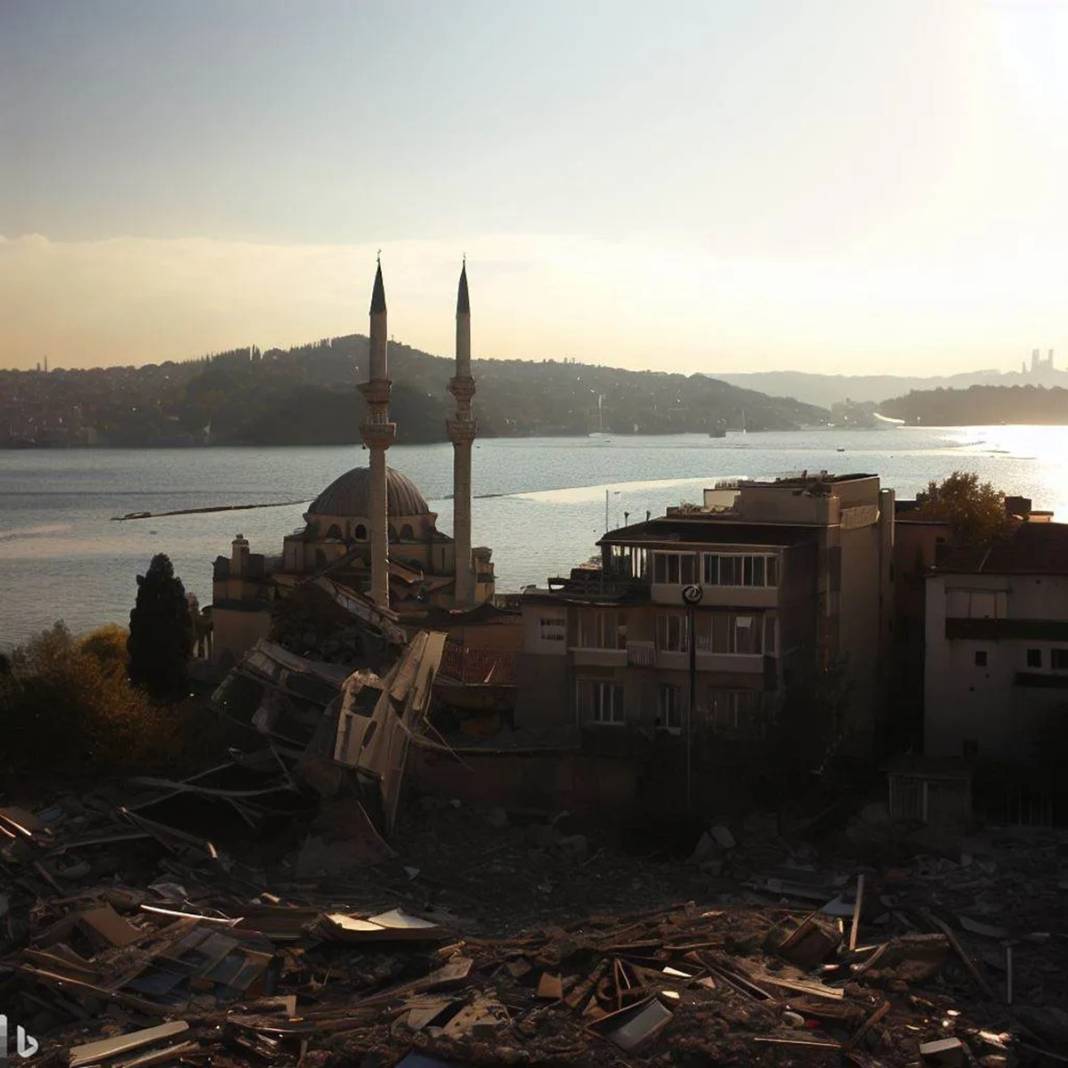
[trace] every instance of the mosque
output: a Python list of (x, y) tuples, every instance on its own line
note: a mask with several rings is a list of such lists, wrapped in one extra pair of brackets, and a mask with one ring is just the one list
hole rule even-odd
[(369, 453), (369, 465), (355, 467), (332, 482), (314, 500), (304, 515), (304, 527), (284, 538), (281, 557), (253, 554), (241, 533), (232, 542), (230, 557), (217, 557), (213, 571), (212, 660), (223, 666), (234, 663), (259, 640), (269, 635), (275, 603), (311, 579), (327, 578), (335, 586), (374, 601), (373, 607), (401, 624), (422, 625), (445, 612), (459, 623), (493, 598), (494, 576), (490, 549), (471, 546), (471, 454), (478, 427), (471, 411), (476, 388), (471, 372), (471, 322), (466, 263), (459, 278), (456, 312), (455, 374), (448, 385), (456, 406), (446, 426), (454, 453), (454, 526), (452, 538), (437, 528), (437, 517), (411, 479), (386, 465), (386, 453), (396, 437), (396, 424), (389, 419), (390, 380), (387, 347), (387, 305), (380, 261), (371, 298), (368, 377), (359, 387), (367, 405), (360, 435)]

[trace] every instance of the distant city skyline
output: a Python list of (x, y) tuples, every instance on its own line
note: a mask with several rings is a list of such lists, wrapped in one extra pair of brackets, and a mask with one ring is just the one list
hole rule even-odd
[(1017, 371), (1035, 346), (1068, 354), (1068, 211), (1061, 187), (1068, 160), (1068, 68), (1060, 60), (1068, 33), (1068, 6), (1040, 1), (851, 3), (675, 2), (655, 19), (637, 2), (517, 5), (461, 0), (457, 4), (236, 1), (0, 3), (0, 367), (138, 365), (253, 344), (266, 348), (363, 331), (376, 251), (381, 247), (394, 337), (421, 350), (451, 355), (456, 269), (468, 254), (476, 357), (552, 358), (691, 373), (798, 369), (827, 373), (947, 374), (989, 367)]

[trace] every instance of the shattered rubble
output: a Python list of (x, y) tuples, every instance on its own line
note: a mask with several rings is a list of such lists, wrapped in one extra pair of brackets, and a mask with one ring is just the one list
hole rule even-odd
[[(652, 832), (642, 856), (565, 813), (472, 808), (449, 798), (422, 796), (405, 777), (410, 746), (431, 747), (462, 761), (427, 721), (446, 636), (426, 630), (402, 641), (388, 618), (373, 616), (359, 632), (359, 663), (309, 658), (282, 644), (261, 640), (215, 693), (216, 707), (257, 745), (182, 781), (146, 776), (77, 797), (59, 795), (42, 808), (0, 807), (0, 1008), (18, 1042), (37, 1045), (34, 1063), (81, 1068), (148, 1068), (156, 1065), (434, 1068), (443, 1065), (852, 1065), (868, 1068), (940, 1065), (1022, 1066), (1068, 1062), (1066, 844), (1051, 833), (997, 832), (969, 841), (963, 853), (936, 846), (904, 856), (885, 842), (862, 862), (782, 836), (778, 818), (753, 814), (737, 825), (708, 822), (687, 863)], [(348, 594), (328, 587), (318, 591), (336, 604)]]
[[(1047, 948), (1063, 955), (1064, 931), (1025, 930), (1014, 916), (952, 910), (969, 894), (992, 903), (1001, 889), (988, 857), (960, 866), (926, 856), (914, 869), (843, 873), (792, 858), (758, 869), (752, 861), (775, 854), (767, 843), (710, 828), (710, 837), (740, 879), (715, 878), (706, 872), (707, 846), (688, 865), (629, 861), (607, 849), (569, 853), (559, 842), (575, 838), (543, 822), (515, 827), (506, 814), (415, 803), (404, 812), (395, 843), (404, 855), (365, 865), (359, 878), (301, 875), (293, 854), (248, 842), (229, 851), (195, 830), (163, 821), (159, 801), (91, 797), (65, 800), (39, 812), (0, 808), (0, 1004), (40, 1045), (39, 1064), (136, 1068), (167, 1064), (265, 1065), (715, 1064), (732, 1065), (1022, 1065), (1051, 1063), (1068, 1045), (1056, 1034), (1064, 1014), (1034, 1000), (1042, 982), (1064, 983)], [(628, 876), (641, 869), (662, 875), (661, 894), (708, 886), (707, 900), (597, 913), (578, 907), (654, 893)], [(509, 931), (499, 923), (512, 891), (509, 872), (522, 870), (532, 911), (516, 892), (516, 913), (529, 922), (545, 899), (563, 898), (572, 917)], [(1013, 1003), (991, 950), (1016, 947)], [(436, 866), (431, 840), (453, 857), (454, 878)], [(475, 867), (485, 906), (480, 909), (466, 867)], [(464, 852), (453, 838), (461, 825), (469, 829)], [(537, 890), (545, 879), (557, 881), (556, 893)], [(250, 786), (251, 804), (270, 804)]]

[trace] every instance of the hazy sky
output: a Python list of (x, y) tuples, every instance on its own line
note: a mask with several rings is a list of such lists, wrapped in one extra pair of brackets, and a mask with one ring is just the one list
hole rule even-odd
[(1017, 364), (1034, 346), (1068, 348), (1068, 4), (1052, 0), (904, 0), (629, 2), (248, 0), (0, 0), (0, 366), (149, 362), (253, 343), (266, 347), (365, 329), (375, 250), (382, 247), (393, 336), (431, 351), (450, 354), (459, 256), (469, 254), (476, 356), (564, 356), (632, 367), (711, 371), (784, 368), (925, 373)]

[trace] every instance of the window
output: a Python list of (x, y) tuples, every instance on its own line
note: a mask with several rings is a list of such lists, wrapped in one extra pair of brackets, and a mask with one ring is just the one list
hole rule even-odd
[(704, 584), (709, 585), (762, 587), (774, 587), (778, 585), (778, 559), (775, 555), (761, 554), (704, 554), (702, 562), (702, 576)]
[(367, 539), (367, 530), (365, 525), (361, 523), (356, 525), (354, 531), (354, 537), (358, 540), (362, 541)]
[(684, 585), (693, 584), (696, 580), (696, 555), (691, 553), (656, 552), (654, 556), (654, 571), (653, 582), (663, 584), (680, 584)]
[(737, 614), (722, 612), (702, 612), (696, 615), (697, 650), (717, 654), (759, 655), (766, 650), (774, 651), (775, 621), (772, 615)]
[(658, 700), (659, 722), (661, 726), (671, 731), (681, 730), (683, 704), (681, 687), (670, 684), (660, 684), (658, 692)]
[(1028, 668), (1042, 668), (1042, 650), (1038, 648), (1032, 648), (1027, 650), (1026, 657), (1026, 663)]
[(1059, 671), (1068, 670), (1068, 649), (1051, 649), (1051, 669)]
[(765, 731), (765, 720), (762, 710), (762, 695), (759, 691), (745, 690), (727, 690), (714, 688), (708, 691), (708, 722), (718, 732), (746, 736), (762, 736)]
[(566, 635), (566, 618), (562, 616), (544, 616), (539, 619), (539, 636), (541, 640), (564, 643)]
[(987, 667), (987, 652), (983, 650), (975, 651), (974, 658), (975, 667)]
[(763, 618), (763, 626), (764, 652), (769, 655), (775, 655), (776, 651), (776, 619), (774, 615), (770, 614), (765, 614)]
[(581, 609), (577, 614), (576, 646), (580, 648), (593, 649), (624, 649), (626, 645), (626, 629), (622, 622), (623, 616), (620, 612), (592, 609)]
[(605, 725), (622, 725), (624, 721), (623, 700), (623, 688), (621, 684), (603, 680), (581, 680), (577, 681), (577, 695), (580, 718), (581, 722), (592, 722)]
[(645, 548), (613, 545), (610, 550), (610, 574), (625, 578), (646, 578), (646, 552)]
[(414, 540), (414, 532), (412, 526), (409, 524), (403, 524), (400, 534), (401, 540), (409, 541)]
[(687, 617), (679, 612), (670, 614), (661, 614), (657, 616), (657, 650), (668, 652), (688, 652), (688, 628)]

